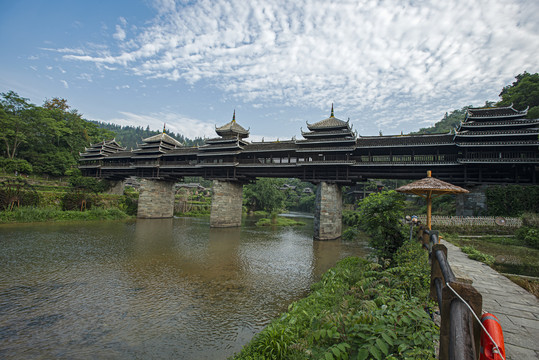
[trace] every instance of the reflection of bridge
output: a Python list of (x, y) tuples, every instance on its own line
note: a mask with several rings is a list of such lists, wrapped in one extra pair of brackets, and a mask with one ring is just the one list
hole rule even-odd
[(139, 203), (139, 217), (172, 217), (172, 201), (162, 199), (174, 196), (156, 194), (172, 192), (172, 183), (186, 176), (200, 176), (214, 180), (214, 195), (212, 203), (212, 226), (239, 226), (238, 211), (241, 217), (241, 184), (262, 177), (293, 177), (319, 184), (315, 230), (315, 238), (331, 238), (340, 236), (340, 205), (336, 205), (341, 199), (340, 185), (364, 181), (369, 178), (410, 179), (423, 177), (427, 170), (433, 170), (436, 177), (453, 183), (467, 185), (479, 183), (513, 183), (536, 184), (539, 161), (539, 120), (524, 119), (528, 111), (518, 111), (509, 106), (504, 108), (470, 109), (465, 120), (454, 133), (442, 134), (356, 137), (348, 122), (337, 119), (332, 112), (329, 118), (307, 126), (309, 131), (301, 133), (305, 139), (268, 142), (246, 142), (249, 132), (237, 123), (234, 116), (231, 122), (215, 130), (220, 137), (206, 140), (205, 145), (197, 147), (186, 147), (164, 133), (143, 140), (143, 144), (133, 151), (125, 151), (114, 140), (93, 145), (82, 154), (79, 167), (85, 175), (117, 180), (136, 175), (145, 180)]

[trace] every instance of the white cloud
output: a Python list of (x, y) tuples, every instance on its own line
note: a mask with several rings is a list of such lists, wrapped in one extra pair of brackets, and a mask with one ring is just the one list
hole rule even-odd
[(119, 25), (116, 25), (116, 31), (113, 35), (113, 36), (116, 40), (123, 41), (126, 37), (126, 33), (124, 29)]
[(173, 113), (163, 112), (148, 114), (137, 114), (125, 111), (119, 111), (120, 116), (112, 119), (106, 120), (106, 122), (111, 122), (119, 125), (126, 126), (144, 127), (148, 126), (152, 129), (162, 129), (164, 124), (166, 124), (166, 128), (172, 132), (181, 134), (189, 139), (193, 139), (197, 137), (215, 137), (215, 124)]
[(69, 87), (69, 85), (67, 81), (65, 80), (61, 80), (59, 81), (63, 84), (64, 88), (68, 89)]
[[(539, 3), (535, 1), (499, 0), (463, 0), (429, 3), (411, 1), (337, 1), (316, 0), (299, 2), (258, 0), (219, 0), (208, 2), (175, 2), (171, 0), (155, 0), (155, 6), (159, 13), (151, 25), (139, 29), (139, 33), (126, 45), (84, 51), (77, 49), (57, 49), (67, 59), (93, 63), (111, 69), (127, 70), (144, 77), (165, 79), (195, 84), (201, 80), (209, 81), (230, 96), (251, 103), (254, 108), (272, 102), (293, 106), (326, 108), (329, 101), (335, 101), (347, 114), (368, 116), (363, 121), (398, 131), (401, 126), (439, 119), (444, 112), (474, 102), (483, 102), (524, 70), (535, 72), (539, 42), (539, 26), (534, 14), (539, 13)], [(126, 19), (121, 18), (114, 37), (121, 41), (125, 40)]]

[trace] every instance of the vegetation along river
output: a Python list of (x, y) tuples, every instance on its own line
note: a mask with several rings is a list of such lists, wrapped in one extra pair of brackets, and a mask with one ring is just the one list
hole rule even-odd
[(209, 229), (209, 219), (191, 218), (177, 218), (161, 220), (139, 220), (127, 222), (92, 222), (84, 223), (0, 225), (0, 359), (39, 358), (105, 358), (124, 359), (143, 358), (224, 359), (236, 352), (293, 301), (305, 295), (312, 283), (341, 258), (352, 255), (364, 256), (367, 252), (366, 243), (348, 243), (339, 241), (312, 242), (312, 218), (303, 218), (305, 226), (290, 228), (256, 228), (253, 219), (246, 219), (243, 228), (225, 229)]

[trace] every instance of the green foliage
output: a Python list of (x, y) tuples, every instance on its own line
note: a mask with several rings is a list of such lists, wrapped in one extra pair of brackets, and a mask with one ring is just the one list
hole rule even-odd
[(487, 201), (487, 207), (489, 215), (494, 216), (519, 216), (525, 212), (530, 212), (539, 213), (539, 186), (535, 185), (524, 186), (520, 185), (496, 185), (494, 186), (489, 186), (486, 191)]
[(468, 254), (468, 256), (470, 259), (479, 261), (491, 266), (494, 264), (495, 260), (493, 256), (486, 254), (483, 253), (476, 249), (472, 246), (465, 246), (461, 247), (461, 249), (464, 253)]
[(81, 191), (92, 192), (96, 194), (101, 193), (107, 191), (110, 187), (110, 183), (106, 180), (88, 177), (78, 176), (74, 176), (69, 178), (69, 182), (72, 188)]
[(14, 179), (10, 179), (0, 182), (0, 209), (5, 210), (12, 210), (17, 207), (24, 206), (38, 206), (40, 199), (38, 194), (32, 186), (24, 179), (18, 177)]
[(359, 236), (360, 232), (357, 228), (353, 227), (349, 227), (343, 232), (341, 238), (346, 241), (350, 241), (354, 240)]
[(132, 187), (125, 187), (124, 191), (124, 195), (121, 200), (118, 206), (119, 209), (124, 212), (128, 215), (133, 216), (137, 215), (138, 207), (138, 201), (139, 193), (135, 191)]
[(353, 226), (357, 227), (360, 226), (360, 215), (357, 211), (351, 210), (347, 210), (343, 211), (343, 223), (349, 226)]
[(303, 222), (297, 221), (293, 219), (280, 216), (276, 216), (275, 218), (263, 218), (259, 220), (256, 222), (256, 226), (294, 226), (305, 225), (305, 223)]
[(539, 118), (539, 73), (531, 74), (525, 71), (524, 73), (520, 74), (515, 77), (516, 81), (509, 85), (503, 88), (502, 92), (498, 95), (503, 99), (495, 105), (499, 106), (508, 106), (512, 104), (515, 109), (522, 110), (529, 106), (528, 118)]
[(284, 184), (284, 179), (262, 178), (256, 181), (255, 183), (246, 185), (243, 190), (244, 198), (244, 204), (252, 210), (264, 210), (271, 213), (276, 210), (281, 210), (284, 206), (285, 194), (278, 189)]
[(99, 128), (94, 124), (87, 121), (75, 110), (68, 111), (69, 107), (64, 99), (58, 99), (48, 100), (43, 107), (29, 103), (29, 99), (23, 98), (14, 92), (0, 93), (0, 141), (1, 153), (3, 157), (14, 160), (16, 159), (25, 160), (31, 167), (26, 166), (19, 171), (27, 173), (32, 172), (57, 176), (61, 176), (77, 162), (79, 152), (84, 151), (85, 146), (114, 136), (110, 132)]
[(62, 205), (62, 210), (77, 210), (82, 211), (87, 209), (91, 209), (96, 203), (96, 197), (88, 192), (75, 190), (74, 191), (70, 191), (64, 194), (61, 201)]
[(63, 211), (56, 208), (45, 208), (22, 207), (14, 209), (13, 211), (4, 211), (0, 212), (0, 223), (9, 223), (16, 222), (20, 223), (33, 222), (68, 221), (79, 220), (85, 221), (96, 220), (120, 220), (130, 218), (125, 213), (118, 209), (107, 209), (97, 208), (82, 212), (80, 211)]
[[(428, 263), (425, 252), (416, 244), (408, 244), (398, 255), (397, 267), (384, 270), (381, 266), (356, 257), (346, 258), (325, 273), (320, 281), (312, 286), (312, 291), (309, 296), (290, 305), (287, 312), (273, 322), (250, 342), (235, 359), (376, 359), (435, 359), (434, 343), (438, 332), (436, 327), (423, 309), (425, 305), (423, 298), (428, 291)], [(418, 263), (423, 267), (419, 270)]]
[(18, 159), (0, 158), (0, 167), (3, 171), (7, 173), (30, 174), (33, 170), (32, 165), (23, 159)]
[(393, 190), (371, 194), (359, 203), (358, 211), (360, 218), (361, 228), (370, 235), (369, 243), (378, 259), (380, 263), (392, 259), (393, 255), (402, 244), (407, 235), (402, 223), (404, 216), (404, 196)]
[(517, 230), (516, 235), (517, 239), (518, 239), (528, 246), (537, 249), (539, 249), (539, 227), (531, 226), (523, 226)]

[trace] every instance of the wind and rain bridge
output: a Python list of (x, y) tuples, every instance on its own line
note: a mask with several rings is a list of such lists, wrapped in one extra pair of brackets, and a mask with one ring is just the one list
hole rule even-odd
[(317, 184), (314, 239), (326, 240), (337, 238), (341, 235), (342, 199), (341, 187), (373, 179), (420, 179), (430, 170), (438, 179), (468, 187), (484, 184), (537, 184), (539, 169), (539, 119), (527, 119), (527, 110), (519, 111), (512, 107), (482, 108), (470, 108), (460, 126), (450, 133), (414, 135), (374, 136), (358, 136), (347, 121), (336, 118), (332, 106), (331, 115), (326, 119), (307, 125), (308, 131), (301, 131), (303, 139), (260, 142), (248, 142), (249, 130), (236, 123), (235, 114), (230, 122), (216, 129), (217, 137), (205, 140), (205, 144), (197, 147), (185, 146), (165, 132), (145, 139), (135, 150), (125, 150), (114, 140), (93, 144), (80, 154), (79, 167), (84, 175), (120, 182), (131, 176), (142, 178), (137, 215), (142, 218), (165, 218), (173, 216), (174, 196), (174, 184), (187, 176), (198, 176), (213, 180), (213, 192), (210, 223), (211, 227), (232, 227), (241, 225), (243, 184), (265, 177), (295, 178)]

